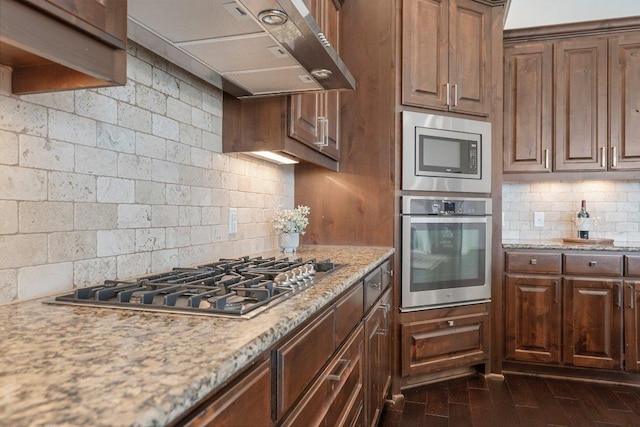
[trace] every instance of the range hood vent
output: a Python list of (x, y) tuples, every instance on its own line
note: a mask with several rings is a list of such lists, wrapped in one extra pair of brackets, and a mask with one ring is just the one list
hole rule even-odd
[(236, 97), (253, 97), (327, 90), (355, 89), (355, 80), (335, 50), (330, 44), (302, 0), (128, 0), (128, 38)]

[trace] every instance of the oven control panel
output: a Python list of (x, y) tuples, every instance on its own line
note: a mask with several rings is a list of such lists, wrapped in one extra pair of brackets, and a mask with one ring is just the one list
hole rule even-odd
[(462, 198), (456, 199), (443, 199), (428, 197), (408, 196), (403, 198), (403, 214), (416, 215), (438, 215), (477, 216), (482, 216), (491, 215), (491, 199)]

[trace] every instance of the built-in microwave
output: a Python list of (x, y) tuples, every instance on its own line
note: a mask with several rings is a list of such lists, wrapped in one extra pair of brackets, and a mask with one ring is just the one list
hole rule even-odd
[(407, 111), (403, 111), (403, 169), (402, 190), (491, 193), (491, 124), (488, 122)]

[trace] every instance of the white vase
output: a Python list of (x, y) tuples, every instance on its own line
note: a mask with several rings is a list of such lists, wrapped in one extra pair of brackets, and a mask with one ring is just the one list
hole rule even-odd
[(279, 236), (279, 245), (282, 252), (296, 252), (297, 248), (299, 245), (299, 233), (281, 233)]

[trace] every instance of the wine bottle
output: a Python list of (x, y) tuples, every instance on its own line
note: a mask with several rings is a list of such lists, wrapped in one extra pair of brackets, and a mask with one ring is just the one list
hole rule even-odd
[(585, 219), (589, 218), (589, 214), (586, 209), (586, 200), (581, 200), (581, 209), (577, 214), (578, 222), (579, 226), (578, 237), (582, 239), (589, 239), (589, 233)]

